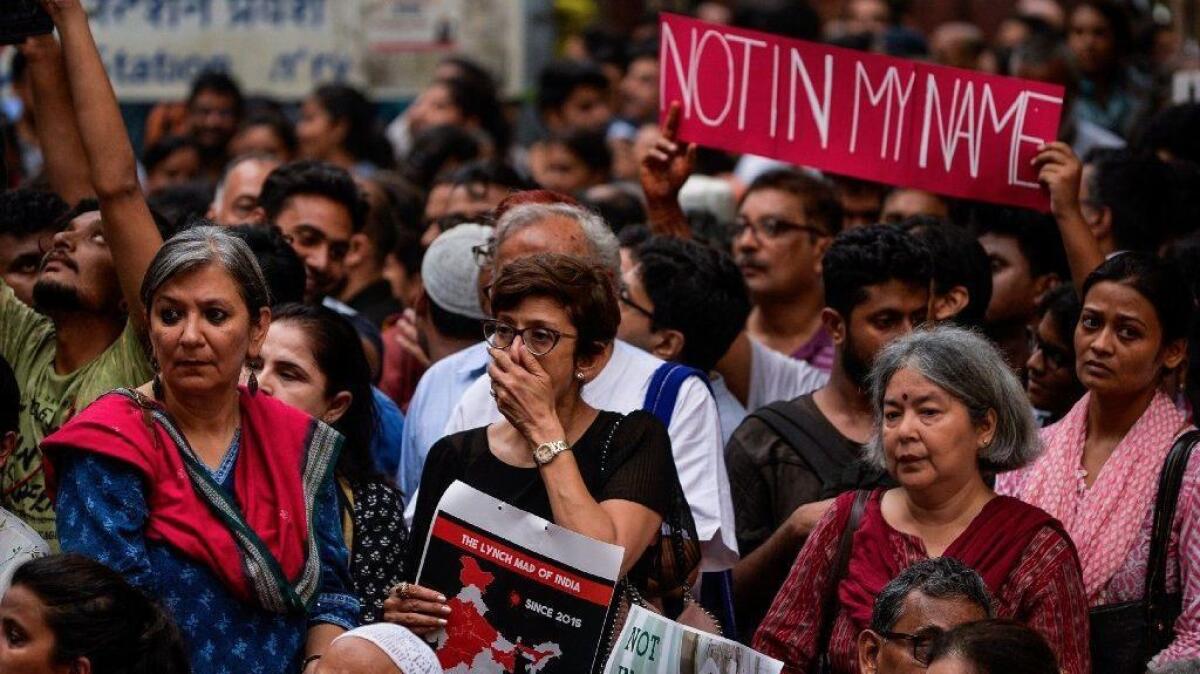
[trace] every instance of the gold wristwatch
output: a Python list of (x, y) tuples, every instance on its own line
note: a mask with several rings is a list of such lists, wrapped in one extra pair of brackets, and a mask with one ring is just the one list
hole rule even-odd
[(544, 443), (536, 447), (533, 452), (533, 457), (536, 463), (540, 466), (548, 464), (557, 456), (563, 452), (571, 448), (565, 440), (558, 440)]

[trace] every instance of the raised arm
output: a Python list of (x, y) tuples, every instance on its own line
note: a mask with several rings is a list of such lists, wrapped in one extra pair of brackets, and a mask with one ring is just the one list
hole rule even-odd
[(1051, 209), (1058, 225), (1069, 264), (1073, 283), (1077, 293), (1082, 295), (1082, 285), (1088, 274), (1104, 261), (1104, 254), (1083, 217), (1079, 197), (1082, 172), (1082, 164), (1068, 145), (1060, 141), (1043, 145), (1033, 161), (1039, 169), (1039, 181), (1048, 187), (1051, 198)]
[(145, 310), (139, 296), (142, 279), (162, 241), (140, 188), (135, 157), (115, 96), (89, 27), (87, 16), (78, 0), (40, 0), (54, 21), (60, 35), (70, 93), (93, 187), (99, 200), (105, 237), (111, 250), (131, 321), (140, 328), (145, 325)]
[(678, 200), (679, 193), (684, 183), (694, 170), (696, 151), (696, 145), (678, 143), (678, 131), (681, 114), (680, 103), (673, 102), (661, 129), (662, 135), (641, 162), (639, 168), (639, 177), (647, 202), (648, 224), (653, 234), (673, 236), (686, 239), (691, 238), (691, 230)]
[(71, 205), (85, 198), (94, 196), (83, 146), (75, 120), (73, 103), (67, 81), (62, 51), (52, 34), (30, 37), (21, 47), (21, 53), (27, 57), (34, 98), (34, 114), (37, 121), (37, 131), (42, 147), (46, 176), (53, 190)]

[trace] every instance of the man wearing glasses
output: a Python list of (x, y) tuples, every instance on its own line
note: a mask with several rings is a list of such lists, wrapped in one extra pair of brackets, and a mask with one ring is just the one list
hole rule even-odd
[(824, 299), (821, 281), (821, 258), (840, 228), (842, 220), (841, 206), (831, 186), (825, 181), (798, 170), (780, 169), (763, 174), (749, 186), (741, 202), (733, 232), (733, 252), (750, 293), (753, 306), (747, 325), (749, 335), (769, 348), (807, 362), (821, 370), (829, 371), (833, 365), (834, 347), (830, 336), (820, 323)]
[[(751, 342), (743, 330), (751, 307), (741, 275), (728, 255), (698, 243), (659, 235), (636, 245), (622, 247), (622, 277), (618, 295), (622, 314), (618, 337), (664, 360), (678, 362), (710, 374), (710, 383), (720, 416), (723, 446), (744, 419), (748, 410), (779, 400), (790, 400), (825, 385), (829, 374)], [(741, 371), (728, 373), (718, 364), (726, 360), (738, 360)], [(740, 360), (727, 358), (728, 353), (742, 347), (746, 353)], [(730, 389), (735, 388), (744, 393), (741, 398)]]
[(513, 193), (534, 188), (533, 184), (523, 178), (507, 163), (499, 160), (478, 160), (464, 165), (448, 175), (437, 179), (426, 202), (423, 223), (422, 244), (427, 247), (442, 233), (464, 223), (492, 225), (492, 213), (497, 206)]
[(920, 674), (926, 671), (933, 641), (944, 632), (958, 625), (993, 617), (992, 600), (982, 578), (963, 563), (951, 557), (940, 557), (915, 563), (886, 585), (876, 598), (869, 627), (859, 635), (858, 644), (859, 671), (863, 674)]

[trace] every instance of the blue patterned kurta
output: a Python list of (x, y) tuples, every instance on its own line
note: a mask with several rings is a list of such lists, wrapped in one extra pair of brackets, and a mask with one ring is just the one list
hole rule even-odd
[[(63, 456), (57, 504), (57, 519), (62, 549), (91, 557), (123, 573), (131, 583), (160, 599), (177, 623), (185, 641), (194, 674), (291, 674), (298, 671), (304, 652), (307, 628), (316, 623), (332, 623), (349, 629), (355, 626), (360, 608), (351, 588), (348, 571), (348, 554), (342, 533), (334, 480), (322, 485), (316, 504), (315, 524), (321, 557), (321, 589), (311, 615), (279, 615), (245, 603), (236, 598), (208, 568), (186, 557), (168, 544), (145, 539), (143, 534), (148, 513), (142, 478), (135, 468), (116, 460), (91, 454), (68, 453)], [(231, 494), (238, 447), (235, 443), (213, 476)]]

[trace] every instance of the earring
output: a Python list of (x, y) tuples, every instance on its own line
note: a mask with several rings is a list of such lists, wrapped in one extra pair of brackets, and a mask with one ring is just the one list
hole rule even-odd
[(585, 376), (584, 372), (580, 371), (579, 370), (576, 374), (576, 376), (577, 380), (581, 381), (581, 382), (585, 380)]
[(247, 359), (247, 367), (249, 374), (247, 381), (247, 389), (251, 396), (257, 395), (259, 385), (256, 374), (257, 371), (262, 369), (264, 364), (261, 358), (255, 357), (251, 357)]
[(161, 401), (165, 400), (164, 387), (160, 375), (160, 365), (156, 357), (152, 355), (150, 362), (151, 367), (154, 372), (152, 380), (152, 392), (156, 400)]

